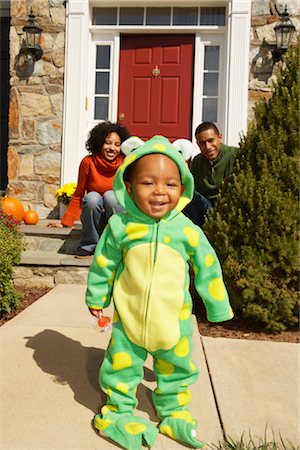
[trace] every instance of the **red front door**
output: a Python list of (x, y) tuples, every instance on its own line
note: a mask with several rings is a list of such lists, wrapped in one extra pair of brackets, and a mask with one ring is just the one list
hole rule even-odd
[(120, 63), (118, 115), (119, 122), (127, 126), (132, 135), (136, 135), (143, 139), (147, 139), (157, 134), (165, 136), (172, 141), (177, 138), (186, 138), (191, 139), (192, 89), (193, 79), (194, 35), (123, 35), (121, 40)]

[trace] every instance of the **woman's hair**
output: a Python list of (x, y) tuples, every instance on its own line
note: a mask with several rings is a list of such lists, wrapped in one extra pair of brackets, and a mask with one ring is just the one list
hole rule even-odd
[(96, 125), (89, 133), (88, 138), (85, 145), (86, 148), (89, 153), (94, 154), (100, 152), (107, 137), (110, 133), (114, 132), (118, 134), (122, 142), (128, 138), (130, 134), (127, 128), (117, 123), (113, 123), (109, 121), (105, 121), (107, 122), (102, 122)]

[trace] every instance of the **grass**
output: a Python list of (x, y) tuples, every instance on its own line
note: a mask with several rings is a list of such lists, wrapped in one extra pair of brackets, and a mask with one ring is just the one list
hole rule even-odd
[(253, 438), (249, 432), (249, 438), (245, 438), (244, 433), (242, 435), (240, 439), (236, 440), (229, 436), (217, 445), (207, 445), (206, 449), (207, 448), (214, 450), (299, 450), (299, 446), (296, 446), (290, 441), (288, 439), (284, 440), (280, 434), (279, 441), (276, 441), (273, 432), (273, 437), (271, 440), (267, 440), (266, 431), (265, 432), (264, 438), (258, 437)]

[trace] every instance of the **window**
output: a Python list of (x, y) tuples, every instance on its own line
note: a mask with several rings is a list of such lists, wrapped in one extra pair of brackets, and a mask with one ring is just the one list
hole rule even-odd
[(200, 25), (212, 25), (225, 26), (225, 8), (221, 7), (203, 7), (201, 8), (200, 9)]
[(129, 8), (120, 8), (120, 12), (119, 23), (121, 25), (143, 25), (144, 19), (144, 8), (133, 8), (127, 7)]
[(110, 91), (111, 69), (111, 49), (110, 45), (96, 45), (96, 62), (95, 85), (94, 117), (95, 120), (107, 120), (109, 116), (109, 105)]
[(140, 7), (136, 8), (132, 7), (95, 7), (93, 10), (92, 24), (104, 26), (192, 26), (225, 26), (226, 7)]
[(219, 84), (219, 60), (220, 46), (204, 46), (204, 66), (203, 89), (202, 118), (203, 121), (218, 122), (218, 106)]
[(187, 8), (178, 7), (174, 7), (173, 10), (173, 25), (184, 26), (194, 26), (198, 25), (198, 8), (193, 8), (185, 7)]
[(93, 24), (96, 25), (115, 25), (117, 22), (117, 8), (115, 7), (109, 7), (107, 8), (94, 8), (93, 13)]
[(171, 8), (163, 8), (147, 7), (146, 10), (146, 25), (158, 25), (156, 26), (170, 25), (171, 13)]

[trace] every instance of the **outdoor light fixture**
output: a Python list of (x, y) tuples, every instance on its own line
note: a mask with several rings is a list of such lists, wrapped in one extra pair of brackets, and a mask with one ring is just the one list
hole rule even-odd
[(25, 53), (30, 55), (35, 63), (37, 61), (42, 58), (43, 52), (40, 46), (40, 40), (42, 29), (35, 20), (35, 16), (33, 14), (31, 9), (31, 13), (29, 15), (29, 19), (27, 23), (23, 28), (23, 30), (26, 34), (26, 38), (25, 45), (21, 49), (21, 53)]
[(280, 14), (281, 19), (274, 28), (276, 40), (276, 47), (273, 53), (273, 58), (275, 62), (281, 60), (282, 56), (287, 50), (290, 44), (291, 38), (293, 34), (296, 29), (289, 17), (289, 13), (287, 11), (287, 5), (285, 5), (285, 9), (283, 13)]

